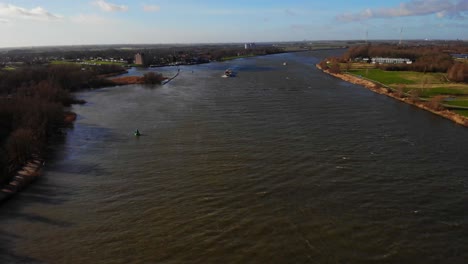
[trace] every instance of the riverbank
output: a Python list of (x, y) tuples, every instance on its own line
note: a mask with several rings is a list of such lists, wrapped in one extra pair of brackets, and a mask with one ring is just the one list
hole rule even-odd
[[(122, 85), (139, 84), (143, 84), (147, 83), (144, 76), (126, 76), (124, 77), (118, 77), (110, 79), (108, 80), (112, 81), (115, 85)], [(161, 77), (156, 80), (159, 81), (161, 83), (169, 79), (166, 77)]]
[(99, 78), (107, 78), (121, 75), (129, 72), (126, 70), (121, 70), (119, 71), (118, 71), (110, 73), (98, 75)]
[(25, 163), (6, 184), (3, 185), (0, 190), (0, 203), (7, 200), (25, 188), (34, 181), (41, 175), (43, 166), (44, 166), (44, 161), (37, 155), (33, 155), (32, 159)]
[(139, 76), (128, 76), (124, 77), (118, 77), (110, 79), (115, 85), (121, 85), (138, 84), (143, 84), (144, 82), (143, 77)]
[[(44, 159), (42, 159), (38, 154), (33, 154), (30, 160), (29, 160), (14, 173), (13, 176), (2, 185), (0, 185), (0, 203), (7, 200), (25, 188), (30, 184), (36, 180), (42, 173), (42, 169), (45, 163)], [(75, 121), (77, 117), (76, 113), (69, 111), (65, 111), (63, 118), (64, 125), (71, 125)]]
[(468, 118), (458, 114), (445, 109), (443, 110), (436, 110), (428, 106), (426, 102), (415, 101), (408, 97), (401, 97), (397, 94), (391, 90), (373, 82), (372, 81), (363, 79), (349, 74), (341, 73), (332, 73), (328, 70), (324, 69), (317, 63), (316, 67), (326, 73), (335, 77), (351, 83), (360, 85), (374, 92), (385, 95), (400, 101), (420, 108), (453, 121), (458, 124), (468, 127)]
[[(33, 157), (24, 164), (15, 172), (2, 184), (0, 186), (0, 203), (7, 200), (25, 188), (40, 176), (44, 160), (37, 155), (33, 155)], [(177, 77), (179, 73), (179, 70), (176, 75), (171, 78), (164, 77), (159, 75), (149, 76), (132, 76), (120, 77), (109, 79), (109, 77), (126, 73), (128, 71), (121, 71), (98, 76), (102, 80), (110, 81), (104, 87), (111, 85), (145, 84), (149, 81), (155, 81), (161, 83), (164, 81), (167, 82)], [(77, 117), (76, 113), (69, 111), (65, 111), (62, 119), (65, 126), (73, 124)], [(74, 103), (86, 103), (80, 100), (78, 101), (74, 101)]]

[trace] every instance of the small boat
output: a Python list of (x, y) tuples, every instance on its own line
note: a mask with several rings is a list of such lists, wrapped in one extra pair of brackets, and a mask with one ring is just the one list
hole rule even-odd
[(135, 129), (134, 135), (137, 136), (141, 136), (141, 134), (138, 129), (136, 131)]
[(285, 62), (283, 62), (283, 66), (286, 66), (288, 64)]
[(226, 71), (225, 69), (224, 75), (220, 76), (224, 78), (233, 77), (235, 76), (232, 70), (228, 69)]

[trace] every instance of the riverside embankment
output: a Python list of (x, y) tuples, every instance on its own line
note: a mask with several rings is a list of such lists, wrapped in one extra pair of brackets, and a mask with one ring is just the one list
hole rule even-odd
[[(116, 85), (120, 85), (141, 84), (147, 84), (147, 81), (145, 76), (124, 76), (120, 77), (117, 77), (109, 79), (111, 81)], [(164, 84), (168, 83), (174, 79), (179, 75), (180, 71), (179, 69), (176, 74), (170, 78), (162, 76), (163, 75), (154, 77), (156, 78), (153, 82)]]
[(24, 164), (6, 184), (0, 187), (0, 203), (7, 200), (20, 191), (25, 188), (34, 181), (41, 175), (41, 171), (44, 164), (44, 162), (38, 155), (33, 155), (32, 159), (31, 159)]
[[(34, 155), (31, 159), (26, 162), (22, 167), (18, 169), (12, 178), (3, 185), (0, 185), (0, 203), (7, 200), (25, 188), (40, 176), (44, 160), (37, 155)], [(114, 85), (118, 86), (120, 85), (145, 84), (145, 76), (125, 76), (123, 77), (116, 77), (108, 80), (112, 81)], [(76, 113), (70, 111), (64, 112), (64, 124), (69, 124), (74, 123), (77, 117)], [(158, 82), (165, 84), (176, 78), (179, 75), (180, 71), (179, 69), (176, 74), (170, 78), (155, 75)], [(99, 78), (107, 78), (128, 73), (127, 71), (118, 72), (99, 76)]]
[(377, 83), (370, 80), (363, 79), (353, 75), (342, 73), (331, 73), (328, 69), (324, 69), (317, 63), (316, 67), (326, 73), (335, 77), (354, 84), (360, 85), (376, 93), (382, 94), (400, 101), (417, 107), (425, 110), (435, 114), (453, 121), (458, 124), (468, 127), (468, 118), (453, 112), (446, 109), (442, 110), (437, 110), (432, 108), (428, 106), (427, 102), (422, 102), (411, 98), (398, 95), (397, 93), (390, 88)]

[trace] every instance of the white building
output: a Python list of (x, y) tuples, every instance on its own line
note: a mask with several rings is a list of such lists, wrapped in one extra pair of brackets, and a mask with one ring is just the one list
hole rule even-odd
[(379, 63), (380, 64), (400, 64), (404, 63), (408, 64), (412, 64), (412, 62), (410, 59), (404, 58), (391, 58), (375, 57), (377, 58), (372, 58), (371, 60), (373, 64)]
[(244, 50), (253, 49), (256, 47), (256, 44), (254, 43), (245, 43), (244, 48), (246, 49)]

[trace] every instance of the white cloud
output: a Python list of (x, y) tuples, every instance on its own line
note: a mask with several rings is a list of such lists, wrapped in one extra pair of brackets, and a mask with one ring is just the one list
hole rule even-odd
[(397, 7), (374, 9), (366, 9), (357, 13), (349, 13), (341, 14), (336, 17), (337, 20), (346, 22), (351, 21), (360, 21), (369, 19), (380, 18), (407, 17), (405, 16), (418, 16), (431, 15), (435, 14), (437, 17), (464, 18), (464, 14), (468, 9), (468, 0), (459, 0), (455, 1), (441, 0), (410, 0), (410, 2), (402, 3)]
[(107, 2), (103, 0), (99, 0), (94, 2), (94, 4), (98, 6), (102, 10), (108, 12), (124, 12), (128, 10), (128, 6), (122, 5), (118, 5)]
[[(41, 7), (31, 8), (33, 9), (28, 9), (16, 6), (10, 4), (6, 4), (0, 3), (0, 16), (4, 17), (13, 18), (17, 18), (37, 20), (51, 20), (63, 18), (59, 15), (53, 14)], [(1, 19), (4, 21), (6, 19)]]
[(160, 11), (160, 6), (154, 5), (144, 5), (143, 8), (144, 11), (147, 12), (156, 12)]
[(113, 24), (117, 22), (116, 20), (104, 17), (94, 14), (81, 14), (74, 16), (70, 17), (70, 21), (76, 24), (91, 25), (98, 25)]

